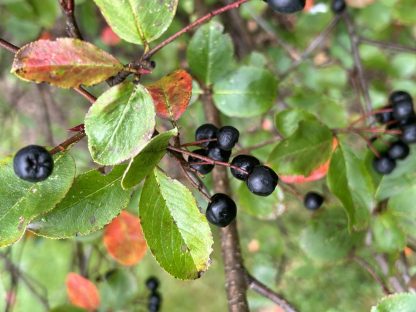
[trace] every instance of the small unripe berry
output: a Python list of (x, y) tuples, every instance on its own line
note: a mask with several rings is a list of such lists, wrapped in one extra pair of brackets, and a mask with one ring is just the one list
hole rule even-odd
[(238, 141), (239, 137), (239, 131), (235, 128), (231, 126), (225, 126), (219, 129), (217, 137), (218, 139), (217, 143), (220, 148), (227, 151), (231, 151), (232, 149)]
[(321, 207), (322, 203), (323, 205), (324, 200), (323, 196), (318, 193), (314, 192), (309, 192), (305, 195), (304, 200), (304, 205), (307, 209), (312, 210), (316, 210)]
[(246, 182), (248, 187), (251, 192), (257, 195), (263, 196), (267, 196), (271, 194), (275, 189), (277, 185), (278, 181), (278, 177), (276, 173), (270, 168), (262, 165), (257, 165), (253, 170), (249, 176)]
[(54, 164), (53, 158), (51, 154), (43, 147), (35, 145), (30, 145), (25, 147), (18, 151), (14, 157), (13, 162), (13, 166), (15, 174), (20, 178), (26, 181), (33, 182), (38, 182), (46, 180), (51, 174), (53, 170)]
[(260, 165), (260, 161), (255, 157), (250, 155), (238, 155), (232, 160), (231, 165), (232, 165), (243, 170), (247, 172), (246, 174), (245, 172), (232, 168), (230, 168), (232, 175), (236, 178), (240, 180), (246, 181), (250, 173), (251, 173), (255, 166)]
[(206, 212), (206, 217), (209, 222), (217, 226), (221, 227), (225, 227), (229, 225), (235, 218), (237, 213), (237, 208), (235, 203), (227, 194), (217, 193), (211, 197), (211, 201), (208, 206)]

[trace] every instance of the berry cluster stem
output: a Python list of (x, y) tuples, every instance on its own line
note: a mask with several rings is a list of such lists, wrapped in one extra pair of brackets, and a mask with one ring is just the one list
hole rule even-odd
[(207, 139), (191, 142), (179, 145), (182, 147), (197, 146), (198, 146), (204, 143), (209, 142), (213, 142), (218, 140), (215, 138), (213, 139)]

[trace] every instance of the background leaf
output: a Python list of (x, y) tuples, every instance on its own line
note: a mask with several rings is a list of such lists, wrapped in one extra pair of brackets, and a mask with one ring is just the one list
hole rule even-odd
[(276, 128), (284, 137), (288, 137), (294, 133), (297, 129), (301, 121), (307, 120), (314, 121), (318, 119), (312, 114), (306, 111), (299, 109), (285, 109), (276, 114), (275, 120), (275, 124)]
[(207, 85), (210, 85), (221, 79), (232, 69), (234, 62), (233, 56), (234, 52), (232, 41), (228, 34), (223, 34), (224, 26), (214, 21), (200, 27), (196, 32), (189, 43), (187, 51), (187, 58), (192, 74)]
[(94, 0), (108, 23), (116, 34), (123, 39), (132, 43), (146, 45), (150, 42), (160, 37), (167, 29), (171, 23), (175, 15), (178, 4), (178, 0), (160, 0), (156, 1), (140, 0), (113, 1), (111, 0)]
[(416, 295), (408, 293), (399, 293), (401, 294), (396, 294), (385, 297), (381, 300), (379, 304), (371, 309), (371, 312), (409, 312), (413, 310), (416, 305)]
[(78, 176), (75, 180), (71, 188), (63, 200), (50, 212), (38, 218), (31, 223), (29, 228), (36, 234), (50, 238), (68, 238), (77, 235), (84, 235), (100, 229), (111, 221), (115, 217), (127, 206), (130, 196), (129, 192), (123, 190), (121, 186), (121, 177), (126, 167), (125, 165), (120, 165), (115, 167), (109, 174), (105, 175), (96, 170), (89, 171)]
[(183, 185), (177, 181), (170, 178), (156, 168), (146, 179), (142, 192), (139, 205), (139, 212), (143, 231), (149, 247), (159, 264), (170, 274), (179, 279), (197, 279), (206, 271), (209, 265), (213, 242), (211, 232), (204, 214), (200, 213), (192, 193)]
[(214, 93), (213, 97), (215, 104), (220, 111), (226, 115), (232, 117), (237, 117), (246, 118), (260, 115), (268, 111), (272, 106), (277, 95), (277, 82), (272, 73), (267, 70), (255, 67), (246, 66), (242, 66), (215, 84), (213, 89)]
[(124, 83), (114, 86), (101, 95), (90, 109), (85, 120), (85, 130), (88, 137), (88, 144), (91, 155), (95, 162), (104, 165), (115, 165), (138, 154), (145, 146), (150, 139), (154, 131), (155, 123), (155, 112), (152, 99), (147, 90), (142, 85), (135, 85), (129, 81)]
[(73, 305), (78, 307), (83, 308), (89, 311), (93, 311), (97, 309), (100, 305), (100, 296), (97, 288), (92, 282), (80, 275), (75, 273), (69, 273), (66, 280), (66, 284), (69, 300)]
[(192, 77), (184, 70), (178, 70), (147, 86), (146, 87), (153, 99), (158, 116), (161, 118), (173, 120), (178, 120), (186, 110), (190, 101), (192, 93)]
[(2, 186), (0, 189), (0, 246), (6, 246), (19, 240), (24, 233), (27, 226), (34, 218), (50, 210), (63, 198), (70, 188), (75, 176), (75, 163), (72, 157), (68, 154), (60, 153), (54, 156), (54, 169), (52, 174), (47, 180), (36, 183), (27, 182), (18, 178), (15, 174), (13, 168), (13, 159), (9, 158), (0, 162), (0, 181), (2, 181)]
[(119, 216), (112, 220), (112, 222), (105, 227), (103, 241), (108, 253), (118, 262), (123, 265), (128, 266), (137, 264), (145, 255), (147, 248), (146, 242), (145, 242), (139, 218), (123, 210)]
[(146, 146), (136, 157), (131, 160), (127, 169), (123, 176), (122, 183), (123, 188), (128, 189), (137, 185), (149, 174), (165, 155), (167, 151), (166, 149), (169, 144), (169, 140), (174, 136), (178, 134), (177, 128), (172, 129), (172, 130), (159, 134), (153, 138)]
[(41, 40), (30, 43), (22, 47), (16, 54), (11, 71), (23, 80), (33, 81), (39, 83), (46, 82), (59, 87), (68, 88), (77, 87), (81, 84), (88, 86), (99, 83), (116, 74), (123, 69), (123, 65), (115, 58), (106, 52), (87, 42), (71, 38), (59, 38), (54, 41), (46, 40)]
[(378, 215), (374, 218), (372, 225), (372, 229), (374, 237), (375, 243), (375, 248), (382, 252), (390, 253), (399, 252), (403, 250), (406, 246), (406, 238), (405, 234), (402, 229), (398, 226), (397, 222), (393, 215), (388, 212), (383, 213)]
[(288, 138), (278, 143), (278, 144), (271, 153), (269, 157), (268, 162), (273, 169), (280, 175), (301, 175), (308, 176), (318, 167), (326, 162), (331, 156), (333, 140), (333, 135), (329, 128), (316, 121), (303, 121), (299, 124), (299, 128)]

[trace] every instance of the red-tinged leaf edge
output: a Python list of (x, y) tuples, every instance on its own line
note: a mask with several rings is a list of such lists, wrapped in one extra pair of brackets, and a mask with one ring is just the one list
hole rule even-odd
[(100, 297), (99, 292), (96, 286), (92, 282), (80, 275), (72, 272), (67, 275), (66, 282), (66, 287), (69, 300), (72, 305), (85, 309), (89, 311), (93, 311), (98, 309), (100, 305)]
[(184, 70), (180, 69), (147, 86), (146, 86), (153, 99), (157, 114), (161, 118), (175, 121), (179, 119), (186, 110), (191, 99), (192, 93), (192, 77)]

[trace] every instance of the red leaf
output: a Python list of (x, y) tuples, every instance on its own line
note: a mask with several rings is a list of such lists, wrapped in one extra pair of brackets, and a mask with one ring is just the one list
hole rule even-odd
[(91, 311), (98, 309), (100, 302), (100, 296), (97, 288), (92, 282), (78, 274), (74, 273), (70, 273), (67, 275), (66, 282), (67, 294), (72, 305)]
[(109, 26), (105, 26), (101, 33), (101, 39), (105, 44), (110, 46), (114, 46), (120, 43), (121, 39), (118, 36)]
[(77, 87), (81, 84), (88, 86), (102, 82), (122, 70), (123, 66), (116, 58), (106, 52), (87, 42), (71, 38), (60, 38), (55, 41), (45, 40), (39, 40), (28, 44), (22, 47), (16, 54), (12, 68), (12, 72), (22, 79), (37, 82), (47, 82), (53, 85), (65, 88)]
[(305, 3), (304, 11), (309, 11), (314, 5), (314, 0), (306, 0), (306, 5)]
[[(330, 159), (328, 161), (314, 170), (310, 175), (306, 177), (302, 175), (284, 176), (279, 176), (279, 177), (284, 183), (293, 184), (300, 184), (308, 182), (312, 182), (321, 179), (325, 177), (328, 171), (330, 163)], [(336, 138), (334, 138), (333, 141), (332, 152), (333, 150), (334, 152), (338, 145), (338, 142)]]
[(164, 77), (160, 80), (147, 86), (147, 88), (153, 98), (158, 116), (165, 119), (178, 120), (186, 110), (191, 98), (192, 92), (192, 78), (185, 70), (178, 70)]
[(147, 247), (143, 234), (139, 218), (123, 210), (120, 215), (116, 218), (108, 225), (106, 227), (104, 233), (104, 244), (108, 252), (116, 261), (125, 266), (129, 266), (137, 264), (145, 255)]

